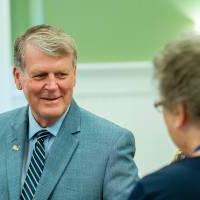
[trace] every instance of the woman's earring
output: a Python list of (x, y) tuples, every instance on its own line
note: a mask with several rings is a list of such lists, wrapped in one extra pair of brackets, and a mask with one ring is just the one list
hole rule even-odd
[(18, 87), (18, 90), (22, 90), (22, 86), (20, 84)]

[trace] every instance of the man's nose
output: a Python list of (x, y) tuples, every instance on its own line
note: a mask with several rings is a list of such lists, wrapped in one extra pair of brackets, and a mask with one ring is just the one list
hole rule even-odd
[(54, 74), (50, 74), (48, 77), (45, 87), (45, 88), (49, 90), (53, 90), (58, 88), (58, 85), (57, 80)]

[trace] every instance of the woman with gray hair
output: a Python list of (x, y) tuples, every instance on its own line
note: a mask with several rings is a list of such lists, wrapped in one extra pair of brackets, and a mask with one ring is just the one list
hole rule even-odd
[(155, 77), (159, 83), (159, 89), (161, 100), (155, 103), (155, 107), (162, 107), (163, 116), (170, 136), (176, 145), (186, 156), (186, 158), (173, 163), (145, 177), (139, 181), (132, 193), (130, 200), (178, 200), (191, 200), (200, 200), (200, 189), (199, 185), (200, 179), (200, 35), (194, 34), (190, 34), (167, 45), (161, 53), (155, 58), (154, 63)]

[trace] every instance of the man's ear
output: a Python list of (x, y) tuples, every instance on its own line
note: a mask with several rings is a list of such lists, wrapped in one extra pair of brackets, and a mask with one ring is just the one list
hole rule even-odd
[(74, 81), (74, 86), (76, 86), (76, 82), (77, 74), (77, 68), (78, 67), (74, 66), (74, 78), (75, 76)]
[(13, 69), (13, 75), (17, 89), (20, 90), (22, 90), (21, 77), (22, 76), (21, 73), (22, 73), (20, 69), (18, 67), (14, 66)]

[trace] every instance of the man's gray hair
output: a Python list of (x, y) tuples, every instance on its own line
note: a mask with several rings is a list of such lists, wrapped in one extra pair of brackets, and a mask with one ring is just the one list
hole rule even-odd
[(72, 55), (73, 57), (73, 66), (76, 67), (77, 59), (77, 52), (76, 45), (73, 39), (73, 38), (68, 35), (63, 31), (52, 26), (46, 25), (38, 25), (27, 29), (27, 30), (24, 34), (18, 37), (15, 42), (14, 49), (14, 65), (22, 70), (24, 69), (25, 61), (25, 53), (26, 45), (27, 43), (31, 43), (35, 45), (43, 52), (47, 55), (52, 56), (65, 56)]

